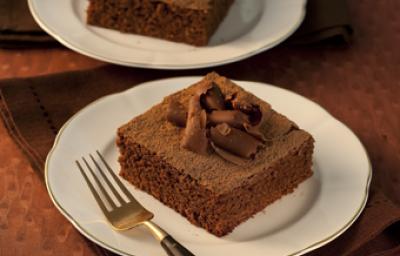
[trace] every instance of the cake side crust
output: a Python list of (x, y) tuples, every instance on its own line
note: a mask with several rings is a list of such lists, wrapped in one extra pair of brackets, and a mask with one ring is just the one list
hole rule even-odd
[(127, 33), (131, 33), (159, 38), (177, 42), (181, 42), (199, 46), (202, 46), (207, 44), (211, 36), (227, 13), (230, 6), (234, 0), (213, 0), (208, 4), (209, 8), (184, 8), (182, 4), (177, 5), (172, 3), (172, 1), (155, 1), (137, 0), (129, 2), (122, 0), (111, 1), (103, 0), (90, 0), (89, 6), (87, 10), (87, 23), (93, 25), (112, 29)]
[(119, 160), (121, 165), (120, 175), (138, 188), (148, 193), (186, 218), (193, 224), (203, 228), (217, 236), (223, 236), (232, 231), (235, 227), (283, 196), (292, 192), (299, 184), (312, 175), (311, 165), (312, 161), (313, 141), (311, 137), (298, 147), (289, 152), (286, 156), (275, 163), (262, 173), (244, 182), (242, 186), (233, 188), (225, 193), (217, 195), (169, 164), (141, 145), (127, 141), (123, 133), (119, 133), (118, 145), (121, 153)]
[(119, 131), (117, 142), (120, 152), (119, 162), (121, 166), (120, 175), (136, 187), (146, 192), (173, 209), (189, 220), (193, 224), (199, 226), (203, 226), (198, 219), (200, 213), (206, 212), (210, 206), (209, 203), (215, 202), (215, 195), (210, 191), (201, 185), (189, 176), (179, 171), (154, 153), (139, 144), (127, 140), (123, 133)]

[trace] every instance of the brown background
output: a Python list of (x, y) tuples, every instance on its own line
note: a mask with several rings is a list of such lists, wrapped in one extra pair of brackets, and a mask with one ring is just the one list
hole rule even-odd
[[(400, 203), (400, 55), (399, 47), (400, 43), (400, 1), (394, 0), (370, 1), (359, 1), (353, 0), (351, 6), (351, 15), (354, 20), (355, 33), (354, 42), (348, 47), (329, 46), (299, 47), (290, 47), (282, 46), (238, 63), (228, 65), (215, 69), (222, 74), (237, 79), (263, 81), (293, 90), (319, 103), (355, 131), (367, 148), (374, 170), (374, 183), (378, 184), (385, 183), (384, 190), (391, 199)], [(2, 123), (0, 126), (0, 255), (26, 255), (28, 251), (32, 255), (94, 255), (78, 234), (57, 211), (53, 206), (44, 187), (23, 156), (11, 140)], [(0, 78), (23, 77), (91, 67), (103, 64), (65, 49), (51, 49), (49, 50), (0, 50)], [(209, 70), (182, 72), (156, 72), (158, 76), (167, 76), (203, 74)], [(153, 71), (142, 71), (148, 74)]]

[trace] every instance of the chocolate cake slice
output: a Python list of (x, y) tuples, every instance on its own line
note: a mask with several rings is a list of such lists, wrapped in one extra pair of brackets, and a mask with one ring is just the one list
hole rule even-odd
[(138, 188), (150, 194), (185, 217), (192, 223), (205, 229), (216, 236), (222, 236), (232, 231), (235, 227), (283, 196), (291, 192), (303, 181), (312, 175), (313, 138), (310, 134), (299, 128), (296, 124), (272, 109), (270, 105), (240, 87), (228, 79), (211, 72), (201, 81), (167, 97), (159, 104), (154, 106), (142, 115), (136, 117), (118, 129), (117, 144), (120, 150), (119, 160), (121, 167), (120, 175)]
[(87, 10), (87, 24), (118, 30), (127, 33), (132, 33), (164, 39), (177, 42), (181, 42), (198, 46), (206, 45), (213, 34), (227, 13), (233, 1), (234, 0), (89, 0), (89, 6)]

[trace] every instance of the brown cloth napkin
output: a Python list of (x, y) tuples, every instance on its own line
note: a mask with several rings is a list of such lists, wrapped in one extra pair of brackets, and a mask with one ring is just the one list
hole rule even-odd
[[(346, 4), (345, 0), (308, 0), (307, 7), (306, 17), (301, 27), (291, 38), (288, 42), (292, 44), (303, 44), (327, 41), (342, 42), (349, 42), (352, 33), (352, 29), (349, 21)], [(7, 48), (45, 47), (58, 45), (53, 38), (46, 34), (35, 22), (30, 14), (29, 9), (27, 4), (27, 0), (0, 0), (0, 47)]]
[[(170, 73), (163, 71), (148, 71), (111, 66), (106, 66), (91, 70), (65, 73), (34, 78), (8, 80), (0, 82), (0, 113), (6, 127), (13, 138), (31, 162), (35, 169), (42, 177), (45, 158), (53, 143), (56, 133), (69, 117), (88, 104), (101, 96), (127, 89), (136, 84), (151, 79), (162, 78)], [(326, 246), (311, 253), (312, 256), (361, 255), (398, 255), (400, 247), (394, 233), (400, 234), (400, 225), (391, 225), (400, 219), (400, 208), (389, 200), (385, 196), (377, 186), (373, 186), (367, 206), (360, 218), (352, 227), (336, 240)], [(95, 247), (102, 254), (111, 254), (102, 248)], [(188, 72), (179, 72), (174, 75), (186, 75)], [(372, 254), (378, 252), (384, 250), (378, 254)]]

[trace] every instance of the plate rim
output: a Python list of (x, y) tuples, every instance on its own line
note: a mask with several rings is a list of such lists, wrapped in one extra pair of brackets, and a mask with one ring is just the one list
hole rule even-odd
[(74, 51), (91, 58), (110, 63), (131, 67), (168, 70), (185, 70), (220, 66), (226, 64), (237, 62), (253, 56), (270, 49), (280, 44), (293, 34), (300, 26), (303, 22), (306, 14), (306, 5), (308, 0), (302, 0), (303, 3), (301, 15), (297, 23), (292, 26), (290, 30), (285, 34), (279, 38), (274, 39), (274, 41), (267, 44), (256, 49), (232, 58), (227, 56), (224, 60), (187, 65), (171, 64), (159, 64), (143, 63), (131, 61), (123, 61), (110, 57), (102, 56), (101, 54), (82, 49), (77, 45), (66, 39), (60, 34), (53, 30), (40, 16), (35, 8), (34, 3), (37, 0), (28, 0), (28, 7), (34, 19), (43, 30), (54, 38), (60, 43), (66, 47)]
[[(105, 95), (93, 101), (78, 111), (63, 124), (56, 136), (51, 149), (46, 157), (44, 169), (45, 182), (48, 193), (53, 203), (61, 214), (83, 235), (90, 240), (100, 246), (115, 253), (128, 256), (135, 256), (135, 255), (121, 250), (110, 245), (102, 241), (83, 228), (61, 205), (56, 199), (52, 191), (51, 186), (48, 180), (49, 167), (48, 166), (51, 158), (57, 147), (63, 133), (70, 123), (86, 109), (109, 97), (113, 97), (124, 94), (133, 89), (140, 86), (145, 86), (154, 82), (179, 79), (190, 79), (197, 80), (203, 78), (200, 76), (175, 76), (177, 77), (162, 78), (148, 81), (136, 84), (129, 88), (120, 92)], [(368, 166), (368, 173), (367, 182), (364, 191), (364, 197), (359, 207), (354, 213), (353, 217), (339, 229), (332, 234), (300, 250), (287, 255), (285, 256), (297, 256), (317, 249), (325, 245), (334, 240), (346, 231), (356, 221), (363, 211), (366, 205), (369, 195), (369, 190), (372, 178), (372, 164), (365, 147), (356, 134), (345, 124), (336, 118), (318, 103), (286, 88), (279, 87), (268, 83), (254, 81), (232, 80), (238, 83), (245, 82), (249, 82), (271, 86), (278, 89), (295, 95), (309, 101), (311, 103), (316, 107), (323, 111), (331, 118), (344, 126), (358, 141), (366, 157)]]

